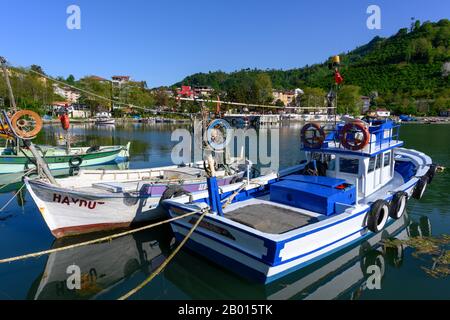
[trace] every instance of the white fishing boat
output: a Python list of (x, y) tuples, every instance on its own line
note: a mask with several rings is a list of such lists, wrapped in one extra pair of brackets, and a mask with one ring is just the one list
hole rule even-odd
[(111, 117), (111, 113), (105, 112), (99, 112), (101, 113), (97, 113), (95, 119), (95, 124), (98, 125), (114, 125), (115, 123), (115, 119)]
[[(26, 186), (53, 235), (58, 238), (65, 236), (125, 227), (138, 223), (159, 218), (167, 214), (159, 205), (160, 199), (207, 190), (206, 173), (203, 167), (203, 161), (186, 165), (178, 165), (136, 170), (82, 170), (74, 176), (58, 179), (56, 184), (50, 182), (47, 178), (25, 179)], [(251, 168), (251, 164), (240, 158), (232, 158), (227, 164), (217, 169), (219, 185), (224, 186), (243, 180)]]
[(368, 124), (359, 120), (349, 121), (344, 124), (338, 124), (335, 129), (327, 135), (318, 124), (307, 124), (302, 130), (303, 149), (308, 159), (301, 174), (294, 174), (268, 181), (264, 184), (247, 184), (236, 194), (232, 192), (219, 192), (214, 186), (214, 177), (209, 178), (209, 195), (201, 199), (167, 200), (163, 202), (172, 218), (192, 212), (196, 215), (171, 222), (172, 228), (178, 241), (182, 240), (203, 213), (208, 212), (186, 243), (188, 248), (220, 265), (241, 275), (265, 283), (271, 282), (348, 246), (383, 230), (390, 221), (402, 218), (408, 199), (412, 197), (420, 200), (437, 170), (430, 157), (419, 151), (402, 148), (403, 144), (398, 135), (399, 126), (388, 120), (378, 121)]

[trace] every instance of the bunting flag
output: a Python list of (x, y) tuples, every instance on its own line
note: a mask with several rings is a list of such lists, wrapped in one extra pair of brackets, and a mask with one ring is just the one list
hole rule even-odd
[(342, 83), (344, 80), (342, 76), (341, 75), (337, 69), (335, 72), (335, 81), (337, 85), (338, 83), (338, 85)]

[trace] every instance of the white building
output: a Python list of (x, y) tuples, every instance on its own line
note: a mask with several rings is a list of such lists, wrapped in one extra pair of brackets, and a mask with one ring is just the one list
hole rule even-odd
[(130, 80), (130, 76), (112, 76), (112, 80), (113, 84), (120, 86), (126, 85)]
[(81, 95), (76, 91), (73, 90), (68, 87), (61, 87), (56, 84), (53, 85), (54, 91), (54, 93), (60, 96), (65, 98), (65, 100), (71, 103), (77, 103)]

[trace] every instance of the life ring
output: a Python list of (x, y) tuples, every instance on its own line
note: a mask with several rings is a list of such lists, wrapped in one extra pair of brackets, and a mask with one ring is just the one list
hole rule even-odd
[(408, 198), (408, 194), (405, 192), (400, 191), (395, 193), (392, 200), (390, 204), (389, 216), (394, 219), (398, 219), (402, 217), (402, 216), (405, 211)]
[(422, 198), (427, 186), (428, 182), (428, 177), (425, 175), (420, 178), (415, 187), (413, 192), (412, 197), (418, 200), (419, 200)]
[(428, 182), (430, 185), (437, 171), (437, 165), (433, 164), (432, 164), (426, 174), (426, 175), (428, 178)]
[[(370, 133), (366, 125), (360, 120), (357, 120), (352, 122), (348, 123), (343, 127), (341, 131), (340, 138), (341, 143), (345, 148), (350, 150), (357, 151), (362, 149), (369, 143), (370, 137)], [(362, 139), (355, 136), (361, 134), (363, 135)]]
[(20, 138), (27, 139), (35, 137), (39, 133), (42, 128), (43, 124), (42, 118), (35, 112), (30, 110), (20, 110), (14, 114), (11, 118), (11, 124), (14, 131)]
[(69, 160), (69, 166), (72, 168), (76, 168), (80, 166), (82, 164), (83, 160), (81, 157), (74, 157), (70, 159)]
[[(317, 123), (308, 123), (302, 128), (301, 133), (301, 140), (305, 148), (317, 149), (321, 147), (326, 137), (325, 138), (325, 133), (322, 127)], [(308, 138), (307, 134), (308, 131), (312, 131), (313, 135), (309, 137)]]
[(377, 233), (383, 229), (387, 221), (389, 214), (389, 205), (387, 201), (380, 199), (372, 205), (368, 217), (367, 222), (367, 226), (370, 231)]

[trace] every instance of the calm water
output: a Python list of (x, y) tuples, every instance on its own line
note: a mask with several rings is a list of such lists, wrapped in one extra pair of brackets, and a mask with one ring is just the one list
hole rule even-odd
[[(396, 237), (402, 240), (412, 236), (437, 236), (450, 233), (450, 170), (443, 174), (438, 174), (421, 201), (411, 200), (408, 205), (408, 216), (377, 236), (363, 243), (347, 249), (267, 286), (261, 286), (240, 278), (188, 252), (182, 250), (160, 276), (132, 298), (137, 299), (353, 299), (450, 299), (450, 277), (430, 277), (423, 269), (433, 266), (432, 255), (415, 255), (415, 249), (401, 247), (385, 249), (377, 243), (382, 238)], [(0, 266), (0, 299), (116, 299), (143, 281), (170, 253), (173, 244), (169, 226), (118, 239), (110, 243), (100, 244)], [(72, 128), (72, 133), (80, 143), (103, 145), (132, 143), (130, 168), (169, 165), (172, 146), (177, 142), (170, 142), (171, 131), (176, 127), (168, 125), (145, 125), (135, 124), (99, 129), (91, 125), (83, 125)], [(33, 202), (26, 192), (22, 192), (0, 215), (0, 258), (8, 257), (47, 249), (87, 239), (83, 238), (55, 241), (46, 226)], [(405, 125), (400, 132), (407, 147), (423, 151), (431, 156), (434, 162), (450, 168), (450, 125)], [(300, 125), (280, 126), (280, 156), (281, 168), (297, 164), (302, 155), (298, 148)], [(82, 273), (82, 290), (77, 292), (67, 291), (65, 284), (67, 267), (73, 264), (80, 266)], [(369, 290), (366, 285), (366, 268), (375, 261), (382, 267), (383, 275), (380, 290)], [(55, 144), (60, 128), (48, 126), (38, 139), (38, 143)], [(15, 190), (8, 190), (0, 196), (0, 205), (6, 204)]]

